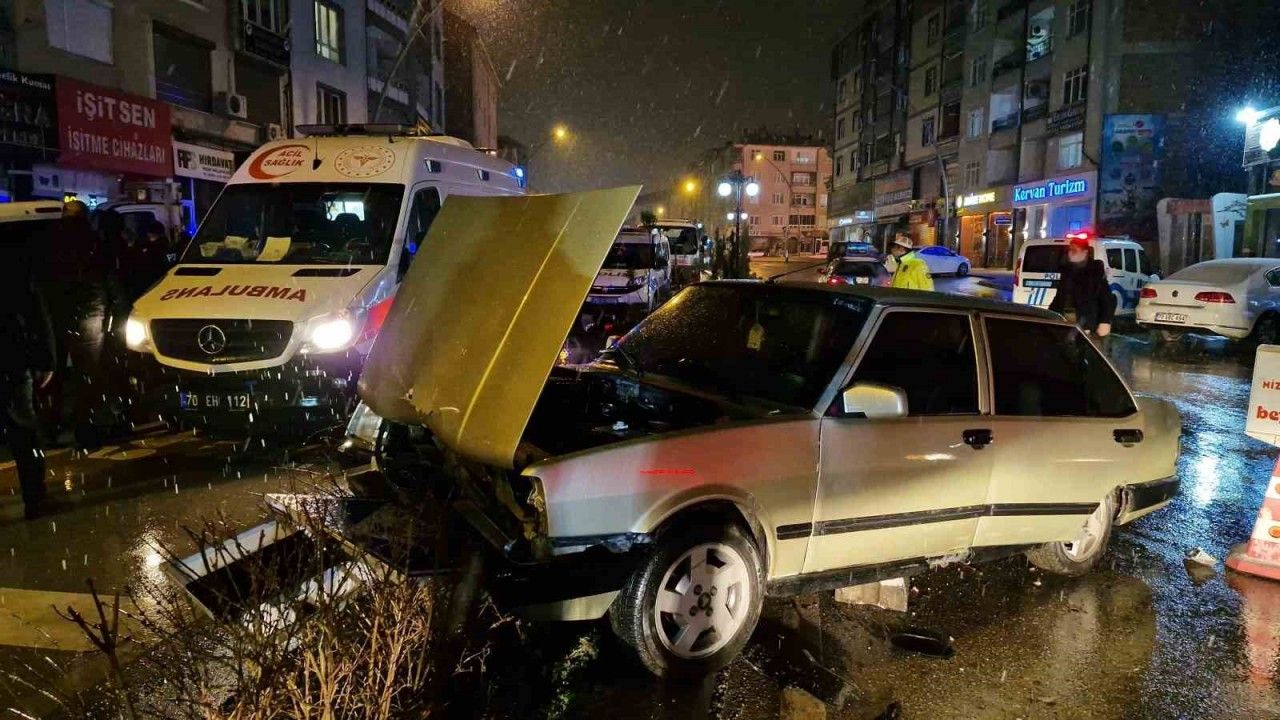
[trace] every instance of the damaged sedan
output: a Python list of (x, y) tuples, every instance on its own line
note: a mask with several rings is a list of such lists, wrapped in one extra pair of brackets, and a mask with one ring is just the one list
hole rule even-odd
[(583, 620), (604, 618), (650, 671), (661, 676), (707, 673), (731, 661), (751, 637), (765, 597), (817, 591), (918, 572), (941, 561), (982, 560), (1020, 554), (1047, 571), (1078, 576), (1099, 563), (1114, 527), (1163, 507), (1173, 497), (1181, 421), (1170, 403), (1134, 396), (1090, 339), (1054, 313), (1005, 303), (861, 286), (721, 281), (688, 286), (587, 366), (557, 367), (557, 355), (639, 188), (549, 196), (450, 199), (410, 269), (361, 377), (362, 405), (352, 422), (353, 442), (372, 448), (384, 477), (397, 489), (429, 489), (492, 547), (491, 592), (502, 605), (534, 619)]

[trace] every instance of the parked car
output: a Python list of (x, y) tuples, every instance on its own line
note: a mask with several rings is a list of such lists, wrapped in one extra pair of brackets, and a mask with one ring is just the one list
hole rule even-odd
[(924, 261), (931, 275), (947, 275), (964, 276), (968, 274), (970, 270), (969, 259), (943, 246), (923, 246), (916, 250), (916, 255)]
[[(584, 620), (609, 616), (614, 632), (659, 676), (705, 673), (725, 664), (743, 648), (756, 624), (765, 595), (789, 595), (922, 571), (934, 563), (1025, 553), (1040, 568), (1072, 576), (1096, 566), (1115, 527), (1163, 506), (1174, 494), (1180, 420), (1171, 403), (1133, 396), (1093, 342), (1054, 313), (978, 299), (862, 286), (720, 281), (689, 286), (618, 341), (602, 360), (584, 368), (552, 367), (587, 290), (638, 190), (589, 194), (453, 200), (445, 206), (431, 234), (467, 242), (428, 242), (407, 275), (361, 379), (362, 406), (351, 424), (352, 444), (372, 448), (395, 498), (428, 492), (445, 499), (491, 547), (490, 592), (500, 605), (535, 619)], [(351, 498), (338, 531), (350, 547), (357, 526), (388, 521), (373, 499)], [(518, 254), (493, 241), (514, 225), (529, 228)], [(461, 282), (455, 271), (486, 267), (486, 283)], [(193, 576), (202, 573), (199, 556), (183, 564)], [(305, 503), (275, 497), (273, 507), (298, 507)]]
[(1029, 241), (1023, 245), (1015, 265), (1012, 302), (1047, 308), (1053, 300), (1066, 256), (1068, 241), (1074, 237), (1085, 237), (1089, 239), (1093, 259), (1103, 259), (1110, 289), (1116, 297), (1116, 316), (1132, 316), (1137, 306), (1141, 289), (1148, 283), (1160, 279), (1143, 247), (1129, 238), (1094, 237), (1085, 233), (1078, 233), (1062, 238)]
[(827, 284), (838, 285), (863, 285), (888, 286), (892, 276), (881, 261), (870, 258), (847, 258), (833, 260), (820, 269), (820, 273), (825, 276)]
[(669, 241), (664, 234), (650, 232), (643, 228), (622, 228), (608, 253), (587, 298), (588, 303), (600, 305), (621, 305), (632, 306), (643, 314), (656, 308), (670, 293), (672, 281), (672, 259)]
[(1167, 340), (1186, 333), (1207, 333), (1238, 340), (1252, 337), (1266, 343), (1280, 342), (1280, 258), (1235, 258), (1201, 262), (1178, 271), (1166, 279), (1150, 283), (1143, 287), (1137, 309), (1137, 321), (1140, 326), (1156, 331), (1159, 338)]
[(868, 257), (878, 259), (883, 259), (883, 255), (873, 243), (852, 241), (848, 242), (832, 242), (827, 248), (827, 260), (833, 260), (842, 257)]

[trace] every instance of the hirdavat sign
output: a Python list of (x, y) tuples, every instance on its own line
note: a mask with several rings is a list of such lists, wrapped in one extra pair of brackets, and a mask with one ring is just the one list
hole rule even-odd
[(1061, 198), (1077, 198), (1085, 196), (1093, 191), (1093, 184), (1089, 176), (1079, 176), (1075, 177), (1058, 178), (1015, 186), (1012, 199), (1014, 204), (1050, 202)]

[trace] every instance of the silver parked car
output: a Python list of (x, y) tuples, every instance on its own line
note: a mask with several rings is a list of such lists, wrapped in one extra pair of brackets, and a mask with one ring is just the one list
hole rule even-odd
[[(1135, 397), (1090, 340), (1058, 316), (1039, 309), (921, 292), (801, 283), (709, 282), (687, 288), (633, 329), (595, 364), (555, 368), (555, 358), (632, 198), (603, 192), (517, 199), (450, 198), (404, 283), (362, 377), (363, 406), (351, 428), (379, 452), (379, 464), (394, 487), (427, 487), (445, 498), (494, 549), (491, 591), (501, 604), (535, 618), (582, 620), (608, 616), (616, 632), (658, 676), (706, 672), (727, 663), (750, 638), (765, 596), (793, 594), (917, 572), (938, 560), (991, 559), (1021, 552), (1045, 570), (1072, 575), (1089, 571), (1104, 553), (1112, 528), (1165, 505), (1175, 492), (1180, 420), (1171, 404)], [(515, 252), (483, 218), (535, 228)], [(482, 285), (451, 276), (471, 266), (503, 276)]]

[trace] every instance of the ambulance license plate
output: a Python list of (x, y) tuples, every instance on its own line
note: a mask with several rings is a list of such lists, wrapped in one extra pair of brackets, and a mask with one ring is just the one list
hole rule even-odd
[(251, 398), (249, 393), (201, 393), (185, 391), (179, 391), (179, 406), (181, 410), (198, 410), (202, 409), (215, 410), (224, 410), (236, 412), (246, 412), (250, 409)]
[(1178, 313), (1155, 313), (1155, 322), (1186, 323), (1187, 319), (1187, 315)]

